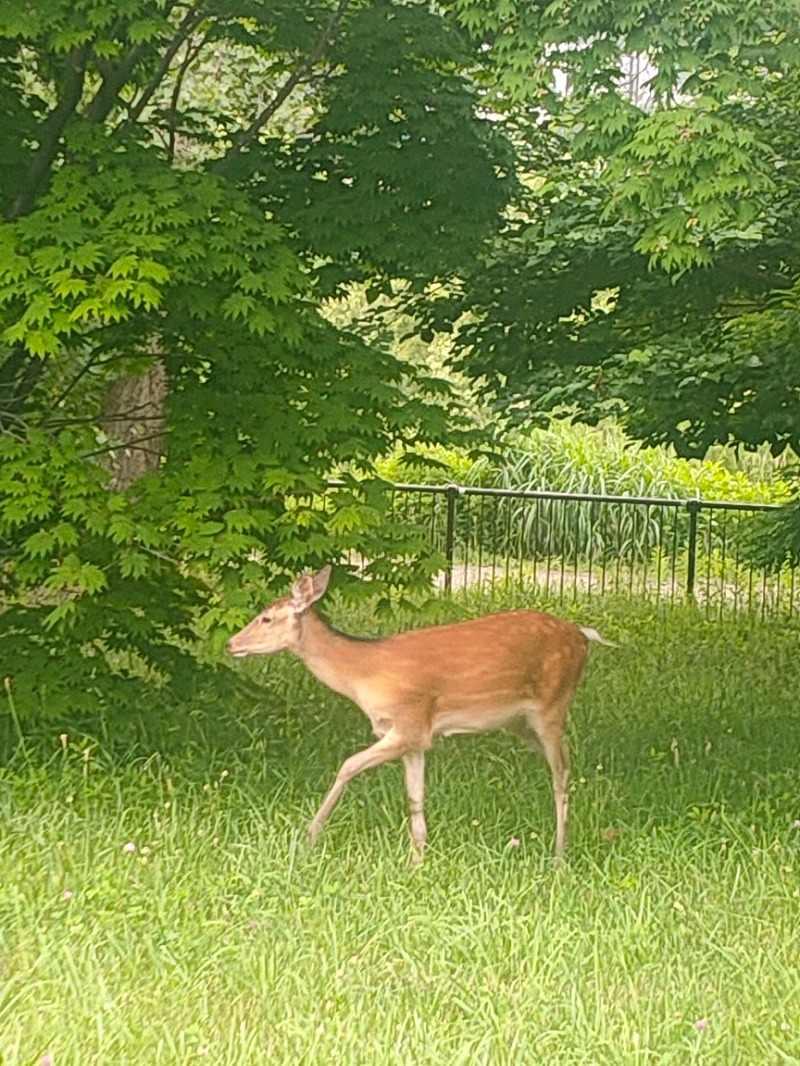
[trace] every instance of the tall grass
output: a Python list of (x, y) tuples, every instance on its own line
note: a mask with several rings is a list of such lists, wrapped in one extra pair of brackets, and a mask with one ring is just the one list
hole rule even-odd
[(740, 502), (781, 503), (790, 499), (790, 487), (784, 479), (785, 463), (777, 464), (761, 452), (750, 462), (733, 462), (727, 450), (715, 448), (705, 460), (680, 458), (668, 447), (644, 447), (632, 440), (616, 422), (608, 421), (593, 427), (556, 419), (547, 428), (513, 432), (506, 437), (493, 455), (473, 458), (443, 446), (415, 448), (417, 459), (410, 463), (399, 450), (382, 462), (381, 472), (392, 481), (409, 480), (409, 473), (419, 480), (439, 484), (451, 481), (472, 486), (577, 493), (736, 501)]
[[(511, 434), (499, 454), (473, 460), (443, 448), (424, 449), (422, 465), (405, 470), (397, 454), (382, 467), (384, 475), (400, 482), (411, 475), (435, 484), (451, 481), (467, 486), (513, 490), (674, 500), (730, 501), (742, 504), (783, 503), (791, 498), (791, 489), (780, 468), (761, 454), (757, 462), (732, 469), (729, 454), (718, 450), (717, 458), (701, 461), (678, 458), (670, 448), (642, 448), (613, 421), (594, 428), (557, 420), (547, 429)], [(477, 553), (520, 560), (561, 560), (563, 565), (583, 567), (594, 561), (619, 563), (627, 571), (669, 556), (685, 575), (685, 559), (690, 537), (690, 516), (685, 508), (558, 498), (539, 500), (508, 498), (487, 500), (463, 497), (457, 501), (456, 554), (460, 562), (472, 562)], [(755, 513), (703, 512), (698, 538), (706, 555), (729, 559), (735, 567), (753, 557), (753, 544), (761, 533)], [(430, 530), (432, 542), (440, 549), (444, 541), (445, 515), (443, 506), (434, 512), (429, 499), (421, 495), (401, 502), (405, 516)]]
[[(751, 622), (713, 626), (689, 610), (663, 614), (608, 602), (584, 606), (580, 617), (623, 643), (620, 649), (595, 648), (572, 719), (573, 776), (570, 856), (560, 871), (551, 866), (551, 799), (545, 766), (504, 735), (448, 739), (429, 758), (428, 805), (431, 851), (418, 870), (409, 867), (401, 767), (388, 766), (351, 784), (318, 851), (306, 851), (303, 828), (341, 759), (368, 740), (367, 724), (352, 706), (322, 689), (297, 662), (278, 658), (251, 665), (262, 692), (220, 720), (189, 707), (184, 721), (160, 720), (154, 707), (116, 736), (112, 722), (73, 737), (64, 721), (47, 737), (32, 737), (0, 776), (0, 1056), (4, 1066), (30, 1066), (49, 1054), (55, 1066), (115, 1063), (243, 1065), (247, 1063), (468, 1064), (780, 1064), (800, 1062), (800, 971), (796, 938), (800, 890), (800, 790), (797, 777), (798, 631)], [(475, 612), (474, 600), (451, 610)]]

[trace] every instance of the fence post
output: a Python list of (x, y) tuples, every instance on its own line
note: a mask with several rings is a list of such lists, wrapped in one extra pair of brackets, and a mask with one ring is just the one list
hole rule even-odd
[(689, 529), (687, 575), (687, 583), (686, 590), (688, 598), (693, 599), (696, 577), (698, 517), (702, 502), (696, 500), (688, 500), (686, 504), (689, 515)]
[(459, 493), (459, 487), (455, 485), (448, 485), (445, 491), (447, 503), (445, 540), (445, 550), (446, 564), (444, 584), (445, 591), (449, 593), (452, 588), (452, 574), (454, 559), (455, 527), (456, 519), (456, 503)]

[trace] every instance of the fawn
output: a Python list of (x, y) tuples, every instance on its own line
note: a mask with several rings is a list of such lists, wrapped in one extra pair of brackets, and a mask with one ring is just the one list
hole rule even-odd
[(236, 657), (290, 650), (327, 686), (353, 700), (370, 719), (377, 741), (344, 761), (331, 788), (309, 826), (310, 838), (316, 839), (349, 781), (363, 771), (402, 757), (411, 815), (411, 832), (415, 861), (421, 857), (427, 837), (424, 809), (425, 754), (435, 736), (507, 728), (546, 758), (552, 774), (556, 824), (555, 855), (560, 859), (565, 849), (568, 808), (569, 755), (564, 736), (565, 720), (581, 677), (590, 641), (615, 646), (592, 628), (578, 626), (544, 612), (521, 610), (492, 614), (467, 621), (416, 629), (372, 640), (351, 637), (332, 628), (313, 608), (327, 590), (331, 569), (328, 565), (317, 574), (298, 577), (289, 596), (272, 603), (229, 641), (228, 650)]

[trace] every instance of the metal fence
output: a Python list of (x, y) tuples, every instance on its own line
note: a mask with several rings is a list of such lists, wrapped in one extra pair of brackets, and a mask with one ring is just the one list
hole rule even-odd
[(778, 572), (764, 570), (752, 562), (752, 548), (762, 534), (763, 516), (777, 505), (586, 494), (400, 483), (393, 488), (392, 517), (424, 529), (431, 548), (445, 559), (438, 583), (445, 590), (537, 587), (558, 600), (605, 594), (622, 594), (672, 603), (693, 599), (710, 614), (729, 610), (789, 614), (800, 611), (800, 571), (787, 567)]

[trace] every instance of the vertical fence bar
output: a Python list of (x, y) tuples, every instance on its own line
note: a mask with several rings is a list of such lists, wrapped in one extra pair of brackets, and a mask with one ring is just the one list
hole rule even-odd
[(508, 590), (511, 584), (511, 563), (513, 557), (511, 553), (512, 532), (511, 531), (511, 500), (506, 500), (506, 531), (505, 535), (506, 543), (506, 589)]
[(675, 508), (673, 515), (673, 523), (670, 564), (670, 604), (674, 604), (676, 596), (676, 590), (678, 582), (678, 573), (677, 568), (678, 556), (680, 548), (680, 536), (681, 516), (678, 508)]
[(714, 538), (716, 524), (713, 510), (709, 509), (705, 515), (706, 526), (704, 537), (705, 577), (705, 613), (707, 618), (713, 616), (713, 593), (712, 589), (714, 554), (715, 547)]
[(656, 557), (657, 561), (656, 574), (656, 586), (655, 601), (658, 606), (661, 596), (664, 532), (664, 511), (661, 507), (657, 512), (658, 518), (657, 517), (658, 528), (656, 540)]
[(741, 592), (740, 587), (741, 559), (741, 519), (737, 517), (733, 542), (734, 548), (734, 576), (733, 611), (734, 615), (738, 614), (740, 603), (740, 596)]
[(434, 494), (430, 494), (429, 523), (429, 531), (430, 543), (435, 551), (438, 547), (438, 505), (439, 497)]
[(587, 594), (590, 599), (593, 591), (593, 564), (594, 552), (595, 530), (595, 507), (593, 502), (588, 508), (589, 514), (587, 556)]
[(720, 606), (718, 614), (721, 616), (723, 611), (727, 604), (727, 585), (726, 580), (727, 576), (728, 526), (728, 513), (723, 511), (721, 517), (719, 534), (720, 542)]
[(454, 560), (454, 551), (457, 501), (459, 490), (457, 486), (451, 485), (446, 488), (446, 499), (447, 503), (446, 514), (445, 544), (444, 549), (446, 564), (444, 583), (445, 591), (449, 593), (452, 589), (452, 579)]
[(483, 571), (483, 564), (486, 536), (485, 503), (486, 498), (480, 495), (477, 522), (477, 583), (479, 588), (482, 587), (484, 578)]
[(581, 509), (576, 505), (573, 509), (575, 517), (572, 524), (574, 541), (572, 553), (573, 555), (573, 593), (572, 598), (573, 602), (577, 602), (579, 583), (581, 579), (580, 572), (581, 554)]
[(476, 536), (474, 512), (471, 503), (471, 497), (466, 496), (461, 503), (458, 516), (461, 530), (462, 555), (460, 559), (461, 581), (460, 587), (462, 591), (468, 589), (471, 570), (471, 561)]
[(795, 581), (796, 569), (793, 567), (790, 571), (789, 607), (788, 612), (789, 618), (793, 617), (795, 609)]
[(559, 595), (558, 602), (564, 604), (565, 575), (565, 567), (567, 559), (568, 513), (566, 500), (558, 510), (560, 515), (561, 535), (559, 550)]
[[(522, 588), (524, 571), (523, 562), (525, 555), (525, 524), (523, 520), (518, 523), (519, 530), (517, 538), (518, 558), (518, 583)], [(539, 498), (534, 501), (535, 513), (536, 515), (535, 524), (538, 520)], [(535, 561), (538, 555), (538, 550), (534, 546), (532, 553)], [(511, 524), (511, 517), (512, 513), (511, 506), (509, 506), (509, 529)], [(534, 561), (534, 585), (536, 582), (536, 570)]]
[(689, 528), (686, 590), (687, 598), (694, 598), (697, 558), (697, 539), (698, 517), (701, 504), (699, 500), (688, 500), (686, 506), (689, 516)]

